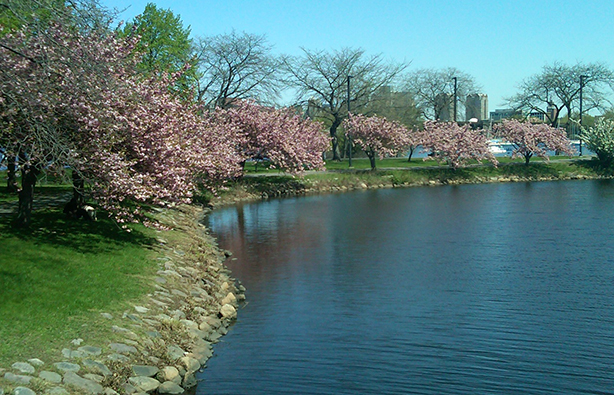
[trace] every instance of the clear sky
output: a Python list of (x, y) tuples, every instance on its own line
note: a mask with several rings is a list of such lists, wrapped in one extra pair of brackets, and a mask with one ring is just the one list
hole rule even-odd
[(301, 55), (301, 47), (314, 50), (332, 50), (344, 47), (363, 48), (369, 54), (383, 54), (386, 59), (411, 62), (409, 71), (421, 68), (438, 68), (455, 67), (474, 76), (483, 93), (489, 94), (489, 110), (504, 107), (504, 99), (516, 93), (518, 84), (524, 79), (539, 72), (544, 65), (559, 61), (572, 65), (578, 62), (603, 62), (614, 68), (614, 0), (369, 0), (306, 0), (302, 1), (282, 0), (101, 0), (103, 5), (126, 10), (119, 18), (127, 21), (143, 11), (147, 3), (154, 2), (159, 8), (168, 9), (181, 16), (185, 26), (191, 26), (192, 36), (205, 37), (235, 31), (265, 35), (277, 54)]

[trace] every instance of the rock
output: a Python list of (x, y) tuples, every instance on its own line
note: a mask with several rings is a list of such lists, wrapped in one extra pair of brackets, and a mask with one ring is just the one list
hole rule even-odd
[(33, 378), (32, 376), (22, 375), (18, 375), (8, 372), (7, 371), (4, 375), (4, 379), (13, 383), (17, 384), (21, 384), (28, 385)]
[(37, 358), (33, 358), (28, 360), (29, 363), (34, 366), (39, 367), (44, 365), (44, 362), (41, 360)]
[(112, 389), (107, 387), (106, 389), (105, 387), (103, 394), (106, 395), (119, 395), (119, 393)]
[(61, 387), (54, 387), (50, 388), (45, 391), (45, 395), (69, 395), (69, 393), (65, 388)]
[(181, 362), (182, 362), (186, 369), (187, 373), (193, 373), (199, 370), (200, 368), (200, 363), (197, 359), (187, 356), (181, 358)]
[(160, 386), (160, 382), (154, 378), (148, 377), (138, 376), (140, 377), (130, 377), (128, 381), (132, 385), (138, 390), (145, 392), (151, 392), (155, 390)]
[(31, 364), (23, 362), (16, 362), (11, 365), (12, 368), (22, 373), (31, 374), (35, 372), (35, 369)]
[(233, 305), (232, 304), (236, 303), (237, 299), (235, 295), (231, 292), (230, 291), (227, 295), (221, 302), (222, 305), (229, 304)]
[(28, 388), (24, 387), (16, 387), (13, 392), (13, 395), (36, 395), (36, 393), (32, 390)]
[(198, 329), (199, 325), (195, 322), (190, 320), (184, 319), (179, 321), (188, 329)]
[(74, 345), (79, 346), (84, 340), (80, 338), (76, 339), (74, 339), (70, 342)]
[(115, 353), (107, 356), (107, 359), (111, 361), (122, 362), (128, 362), (129, 360), (129, 358), (124, 355), (123, 355)]
[(198, 360), (201, 365), (205, 365), (206, 361), (210, 358), (212, 357), (213, 353), (210, 347), (196, 347), (192, 352), (190, 356)]
[(94, 382), (101, 383), (104, 379), (104, 377), (100, 375), (89, 373), (84, 375), (83, 376), (83, 377), (89, 380), (96, 381)]
[(51, 383), (60, 384), (62, 380), (62, 378), (58, 373), (47, 371), (41, 371), (38, 377), (46, 381)]
[(228, 304), (224, 304), (220, 310), (220, 314), (223, 318), (232, 319), (236, 318), (237, 314), (236, 310), (232, 305)]
[(154, 377), (159, 371), (159, 368), (154, 366), (138, 365), (133, 365), (132, 368), (133, 371), (136, 376), (150, 377)]
[(111, 314), (107, 313), (101, 313), (101, 315), (102, 317), (107, 319), (109, 320), (113, 319), (113, 316)]
[(199, 329), (202, 331), (207, 332), (209, 333), (213, 331), (213, 329), (209, 323), (203, 321), (199, 326)]
[(113, 374), (107, 366), (100, 362), (89, 359), (86, 359), (82, 361), (82, 365), (91, 371), (106, 377), (106, 376), (110, 376)]
[(219, 318), (209, 317), (205, 317), (203, 322), (207, 322), (212, 328), (216, 329), (222, 326), (221, 320), (217, 319)]
[(88, 355), (97, 356), (101, 355), (102, 351), (102, 349), (97, 347), (89, 346), (82, 346), (84, 347), (79, 347), (78, 350), (79, 351), (83, 353)]
[(179, 347), (174, 345), (171, 345), (167, 347), (167, 352), (170, 359), (174, 361), (184, 356), (185, 355), (185, 351)]
[(211, 342), (217, 342), (222, 336), (223, 335), (216, 331), (214, 331), (207, 336), (206, 339)]
[(80, 365), (72, 363), (66, 362), (58, 362), (60, 363), (55, 363), (54, 366), (59, 370), (63, 372), (75, 372), (73, 373), (79, 372), (80, 368), (81, 368)]
[(159, 372), (157, 377), (159, 381), (163, 382), (167, 382), (169, 381), (173, 382), (177, 384), (181, 384), (182, 379), (177, 368), (172, 366), (166, 366)]
[(67, 348), (63, 348), (65, 349), (62, 349), (62, 354), (65, 358), (70, 359), (79, 358), (77, 359), (83, 358), (87, 355), (86, 354), (82, 352), (77, 350), (72, 350)]
[(103, 393), (104, 389), (101, 384), (91, 380), (86, 379), (82, 377), (71, 371), (69, 371), (64, 374), (64, 384), (76, 387), (82, 390), (86, 393), (95, 395)]
[(182, 394), (186, 391), (183, 388), (176, 383), (171, 381), (165, 381), (167, 382), (162, 383), (158, 389), (158, 394)]
[(134, 306), (135, 310), (139, 313), (143, 314), (149, 312), (149, 309), (145, 307), (141, 306)]
[(112, 350), (120, 354), (135, 354), (139, 351), (133, 346), (121, 343), (112, 343), (108, 345)]
[(2, 387), (0, 387), (0, 395), (4, 395), (4, 391)]
[(128, 319), (132, 321), (137, 323), (141, 323), (142, 322), (141, 318), (133, 314), (129, 313), (124, 313), (122, 317), (123, 318)]
[(194, 374), (192, 373), (186, 373), (186, 374), (183, 380), (182, 386), (185, 388), (192, 388), (196, 386), (198, 382)]

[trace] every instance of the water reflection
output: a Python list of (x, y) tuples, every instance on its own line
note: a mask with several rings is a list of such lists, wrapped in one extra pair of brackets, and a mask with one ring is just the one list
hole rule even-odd
[(408, 393), (437, 394), (515, 393), (520, 394), (577, 393), (613, 393), (614, 309), (612, 283), (614, 275), (611, 217), (614, 210), (614, 185), (606, 180), (523, 184), (476, 185), (368, 191), (340, 195), (278, 200), (220, 210), (210, 216), (209, 225), (219, 237), (221, 246), (234, 252), (233, 274), (247, 286), (249, 304), (240, 312), (239, 322), (219, 347), (204, 374), (200, 392), (212, 394), (404, 394)]

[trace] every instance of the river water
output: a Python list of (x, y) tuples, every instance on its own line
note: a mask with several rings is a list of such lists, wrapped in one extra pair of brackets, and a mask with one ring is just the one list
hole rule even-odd
[(379, 190), (268, 201), (217, 210), (206, 219), (222, 246), (234, 252), (230, 270), (246, 286), (248, 303), (239, 312), (238, 322), (216, 347), (197, 392), (205, 394), (614, 394), (614, 181), (561, 181), (553, 182), (471, 185)]

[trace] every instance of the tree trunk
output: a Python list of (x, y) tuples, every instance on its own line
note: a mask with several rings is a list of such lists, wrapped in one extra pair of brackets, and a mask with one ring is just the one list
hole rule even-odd
[(366, 150), (368, 151), (365, 151), (370, 161), (371, 169), (374, 170), (376, 169), (375, 156), (376, 155), (375, 151), (371, 150)]
[(528, 166), (529, 164), (529, 162), (532, 156), (532, 154), (526, 154), (524, 155), (525, 159), (525, 165)]
[(409, 148), (408, 162), (412, 162), (411, 161), (415, 148), (412, 144)]
[(17, 192), (19, 189), (16, 177), (16, 168), (17, 170), (16, 162), (16, 158), (13, 154), (7, 157), (7, 192), (12, 193)]
[(19, 193), (19, 200), (17, 217), (13, 224), (17, 227), (28, 227), (31, 222), (31, 216), (32, 212), (34, 191), (39, 171), (36, 167), (27, 162), (22, 165), (22, 187)]
[(84, 187), (84, 181), (81, 175), (78, 171), (74, 170), (72, 172), (73, 192), (73, 196), (69, 202), (64, 206), (63, 212), (68, 216), (72, 218), (78, 218), (80, 210), (85, 206)]
[(329, 130), (332, 144), (333, 158), (331, 158), (335, 161), (340, 161), (340, 157), (338, 143), (338, 139), (336, 135), (338, 126), (341, 124), (341, 119), (335, 118)]

